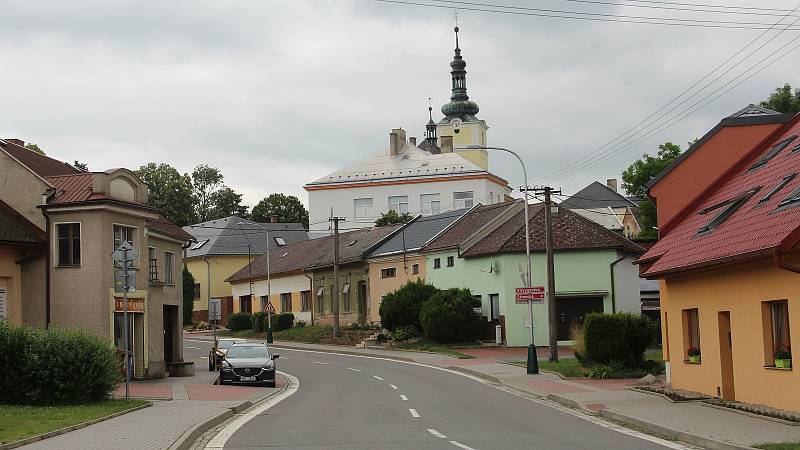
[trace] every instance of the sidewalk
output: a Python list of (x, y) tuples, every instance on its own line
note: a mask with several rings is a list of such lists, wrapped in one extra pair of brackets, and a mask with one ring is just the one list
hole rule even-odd
[[(542, 398), (546, 398), (665, 436), (709, 448), (728, 449), (739, 449), (769, 442), (789, 442), (800, 441), (800, 426), (794, 426), (758, 417), (712, 407), (702, 403), (674, 403), (656, 395), (628, 390), (638, 380), (563, 380), (558, 375), (547, 373), (528, 375), (523, 367), (505, 364), (501, 361), (525, 359), (526, 349), (500, 348), (460, 349), (463, 353), (474, 355), (476, 359), (458, 359), (447, 355), (412, 351), (379, 349), (360, 349), (342, 346), (311, 344), (282, 341), (276, 341), (272, 346), (277, 349), (281, 347), (392, 358), (411, 361), (459, 370), (508, 386)], [(537, 348), (540, 359), (545, 355)]]
[[(130, 383), (130, 397), (152, 399), (153, 406), (136, 411), (58, 436), (21, 447), (25, 449), (70, 449), (95, 450), (118, 449), (187, 449), (206, 428), (202, 425), (213, 425), (263, 399), (280, 391), (283, 386), (283, 379), (278, 377), (278, 389), (243, 386), (220, 386), (211, 384), (216, 380), (216, 373), (199, 370), (194, 377), (179, 377)], [(113, 394), (124, 397), (125, 387), (123, 383)]]

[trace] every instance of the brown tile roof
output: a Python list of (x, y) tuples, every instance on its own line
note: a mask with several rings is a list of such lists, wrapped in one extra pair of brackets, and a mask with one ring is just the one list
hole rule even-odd
[[(643, 248), (610, 230), (565, 208), (558, 207), (558, 213), (553, 215), (553, 226), (554, 246), (555, 250), (569, 250), (615, 248), (620, 248), (630, 252), (640, 254), (644, 252)], [(469, 257), (508, 252), (525, 252), (524, 211), (521, 211), (498, 228), (461, 254), (462, 257)], [(529, 205), (530, 237), (531, 251), (545, 251), (545, 224), (543, 203)]]
[(92, 174), (87, 172), (83, 172), (76, 174), (45, 177), (46, 181), (52, 185), (56, 190), (55, 195), (50, 204), (58, 204), (78, 202), (89, 200), (94, 198), (98, 199), (106, 197), (102, 194), (95, 194), (92, 189)]
[(452, 226), (438, 237), (425, 246), (424, 251), (430, 251), (440, 250), (458, 247), (472, 234), (495, 217), (515, 204), (511, 202), (506, 202), (490, 205), (479, 205), (456, 221)]
[(188, 241), (194, 241), (195, 239), (193, 236), (182, 228), (174, 224), (164, 217), (160, 213), (157, 220), (147, 220), (146, 223), (148, 227), (177, 238)]
[(6, 145), (3, 148), (13, 157), (19, 161), (41, 177), (45, 178), (50, 176), (65, 175), (80, 173), (78, 170), (66, 163), (49, 157), (30, 150), (12, 140), (5, 140)]

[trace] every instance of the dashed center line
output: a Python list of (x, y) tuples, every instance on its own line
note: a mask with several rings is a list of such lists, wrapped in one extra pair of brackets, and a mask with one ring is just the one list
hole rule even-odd
[(314, 363), (323, 365), (327, 365), (328, 364), (327, 362), (315, 361)]
[(404, 401), (408, 401), (408, 399), (406, 395), (400, 395), (400, 398)]
[(396, 390), (399, 388), (396, 385), (392, 384), (388, 385), (393, 389)]
[(349, 367), (346, 369), (357, 372), (361, 372), (361, 370), (360, 369), (352, 368)]
[(475, 449), (464, 444), (460, 443), (457, 441), (455, 441), (451, 440), (450, 443), (456, 446), (466, 450), (475, 450)]
[(427, 429), (428, 432), (433, 435), (437, 437), (446, 439), (448, 437), (446, 436), (434, 429)]
[(421, 417), (419, 413), (414, 409), (409, 409), (409, 411), (412, 416), (412, 417), (417, 418)]
[(374, 378), (378, 380), (382, 380), (380, 381), (384, 380), (383, 378), (379, 376), (373, 375), (373, 379)]

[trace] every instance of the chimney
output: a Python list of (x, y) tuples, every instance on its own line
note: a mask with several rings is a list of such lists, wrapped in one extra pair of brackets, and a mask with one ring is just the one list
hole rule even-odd
[(392, 129), (390, 136), (390, 156), (397, 156), (398, 154), (403, 148), (406, 141), (406, 133), (402, 128)]
[(415, 136), (414, 138), (413, 136), (409, 138), (409, 142), (412, 146), (416, 146), (417, 145), (417, 141)]
[(276, 215), (271, 215), (270, 218), (270, 223), (278, 223), (278, 216)]
[(607, 179), (607, 187), (617, 193), (618, 189), (617, 179)]
[(25, 144), (26, 143), (22, 140), (14, 138), (5, 138), (4, 141), (15, 144), (19, 146), (24, 146)]
[(447, 153), (452, 153), (453, 151), (453, 137), (451, 136), (441, 136), (441, 152), (442, 154)]

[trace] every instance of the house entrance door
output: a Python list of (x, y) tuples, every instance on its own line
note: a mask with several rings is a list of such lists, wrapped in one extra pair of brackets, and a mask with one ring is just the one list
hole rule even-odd
[(564, 297), (556, 299), (557, 315), (557, 338), (559, 341), (570, 340), (570, 328), (574, 325), (583, 325), (586, 315), (593, 312), (603, 312), (603, 304), (602, 297)]
[(735, 401), (734, 377), (732, 353), (732, 340), (730, 316), (730, 311), (720, 311), (718, 314), (718, 321), (720, 353), (721, 387), (721, 396), (724, 400)]
[(359, 323), (365, 323), (367, 318), (367, 286), (365, 281), (359, 281), (357, 293), (358, 297), (358, 319)]

